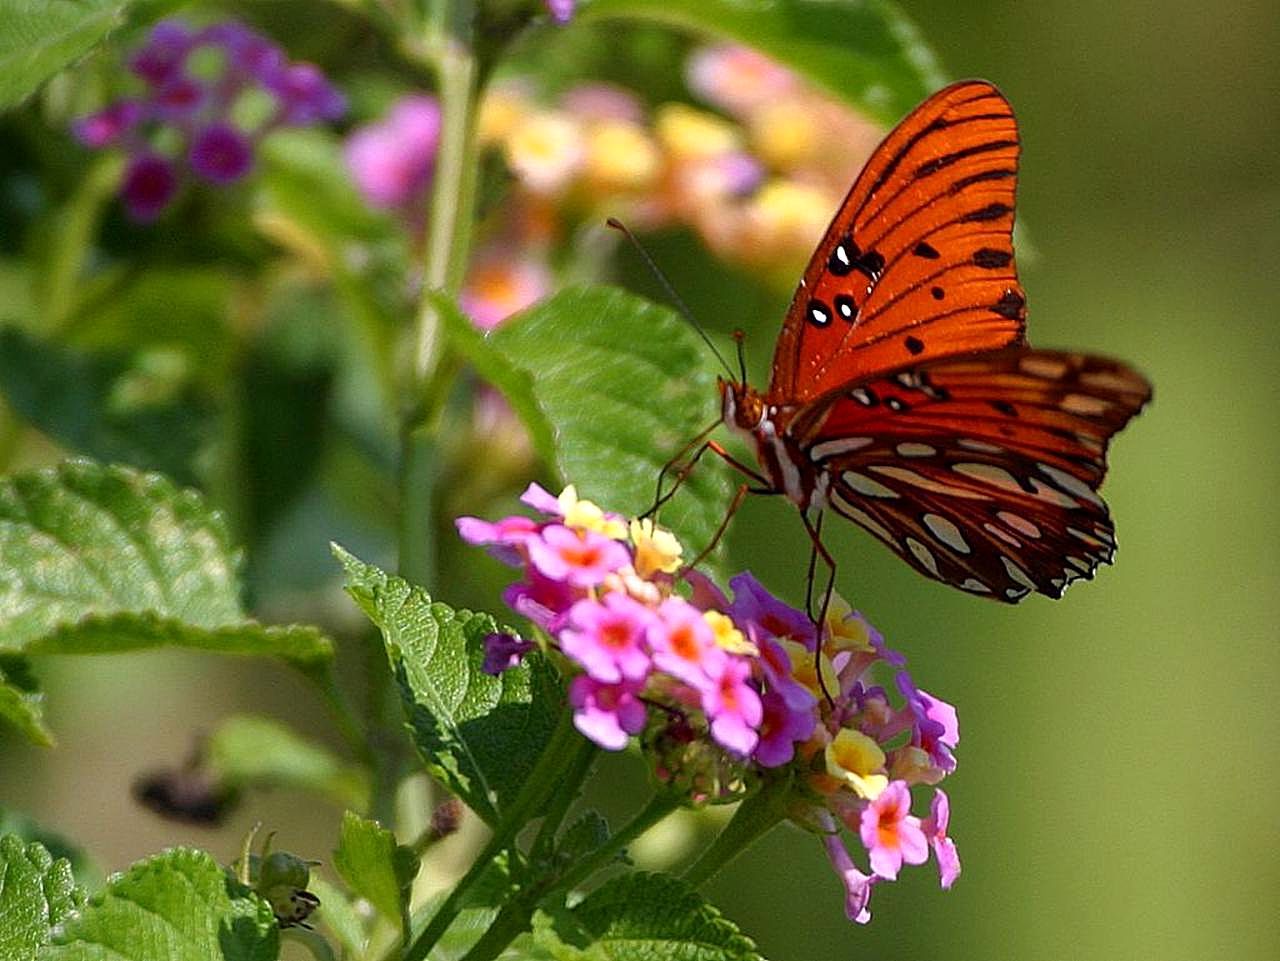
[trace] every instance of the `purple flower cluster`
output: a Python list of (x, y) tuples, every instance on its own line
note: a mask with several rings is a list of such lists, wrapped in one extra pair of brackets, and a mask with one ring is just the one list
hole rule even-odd
[[(524, 573), (504, 594), (507, 604), (539, 628), (543, 643), (561, 653), (571, 667), (569, 698), (578, 731), (608, 750), (620, 750), (637, 734), (663, 777), (687, 776), (689, 762), (738, 770), (737, 785), (754, 774), (792, 764), (800, 784), (792, 817), (821, 834), (833, 865), (846, 887), (846, 914), (860, 923), (869, 920), (868, 902), (873, 885), (896, 878), (903, 864), (921, 864), (934, 852), (944, 888), (959, 874), (959, 859), (948, 833), (949, 805), (945, 792), (934, 790), (928, 817), (911, 815), (912, 786), (934, 786), (955, 769), (959, 730), (955, 707), (918, 688), (905, 668), (907, 660), (837, 594), (820, 632), (806, 615), (774, 597), (748, 572), (730, 579), (731, 600), (701, 573), (681, 569), (681, 547), (672, 535), (647, 521), (626, 521), (578, 497), (571, 486), (558, 498), (532, 484), (521, 499), (544, 517), (511, 516), (494, 523), (467, 516), (458, 520), (460, 534)], [(485, 669), (496, 674), (515, 665), (536, 643), (497, 633), (487, 640)], [(844, 842), (845, 831), (867, 851), (870, 874), (858, 869)], [(891, 670), (897, 697), (873, 681), (873, 669)], [(687, 778), (699, 800), (714, 796), (705, 779)]]
[[(197, 29), (177, 20), (162, 20), (153, 27), (145, 43), (132, 54), (128, 66), (144, 87), (142, 94), (120, 100), (73, 123), (73, 134), (86, 146), (95, 149), (123, 146), (129, 157), (120, 192), (127, 210), (139, 222), (154, 222), (175, 198), (187, 174), (221, 186), (239, 181), (252, 170), (255, 146), (265, 135), (282, 126), (303, 126), (338, 119), (345, 111), (345, 99), (313, 64), (290, 62), (279, 46), (235, 20)], [(238, 120), (243, 106), (254, 97), (265, 98), (264, 115), (248, 126)]]

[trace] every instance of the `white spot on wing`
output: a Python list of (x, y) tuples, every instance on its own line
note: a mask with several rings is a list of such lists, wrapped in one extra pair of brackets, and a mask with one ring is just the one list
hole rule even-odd
[(973, 578), (968, 578), (959, 585), (962, 589), (977, 593), (991, 593), (991, 589), (985, 584)]
[(905, 542), (907, 547), (919, 562), (935, 577), (940, 576), (936, 560), (933, 555), (925, 545), (911, 537), (906, 537)]
[(1013, 581), (1034, 591), (1038, 587), (1032, 579), (1016, 564), (1007, 556), (1001, 555), (1001, 559), (1006, 570)]
[(983, 528), (990, 533), (1016, 548), (1021, 548), (1022, 542), (995, 525), (988, 523), (984, 523)]
[(854, 490), (866, 496), (884, 498), (898, 498), (899, 494), (886, 486), (863, 474), (853, 471), (846, 471), (842, 473), (843, 480)]
[(871, 395), (863, 388), (856, 388), (850, 391), (849, 396), (859, 403), (865, 406), (869, 406), (873, 403)]
[(1103, 542), (1097, 538), (1079, 529), (1068, 526), (1066, 529), (1069, 534), (1086, 544), (1092, 547), (1098, 547), (1103, 546)]
[(1075, 509), (1082, 506), (1078, 501), (1059, 490), (1031, 477), (1030, 482), (1034, 490), (1034, 495), (1040, 500), (1068, 509)]
[(905, 457), (931, 457), (937, 454), (937, 449), (925, 443), (904, 442), (897, 445), (896, 450), (899, 455)]
[(1073, 556), (1066, 556), (1066, 562), (1086, 574), (1092, 573), (1092, 566), (1086, 560)]
[(996, 516), (999, 520), (1020, 533), (1031, 538), (1038, 538), (1042, 536), (1040, 528), (1031, 521), (1015, 513), (1006, 511), (999, 511)]
[(922, 520), (925, 525), (939, 540), (959, 553), (967, 554), (972, 551), (958, 527), (950, 520), (940, 515), (930, 513), (923, 515)]
[(1060, 380), (1069, 372), (1069, 365), (1060, 359), (1039, 355), (1031, 354), (1022, 358), (1019, 363), (1019, 368), (1024, 372), (1033, 376), (1051, 380)]
[(1083, 416), (1098, 416), (1106, 413), (1111, 405), (1104, 399), (1084, 394), (1072, 393), (1063, 397), (1059, 405), (1065, 412)]
[(1068, 493), (1084, 499), (1100, 507), (1104, 506), (1103, 501), (1084, 481), (1072, 474), (1050, 465), (1040, 463), (1036, 464), (1040, 471), (1047, 476), (1060, 488)]
[(1009, 471), (997, 466), (983, 463), (969, 462), (963, 462), (953, 465), (952, 469), (965, 476), (999, 488), (1016, 492), (1023, 492), (1023, 488)]
[(845, 437), (834, 440), (825, 441), (815, 445), (810, 449), (810, 456), (812, 460), (819, 461), (832, 456), (853, 452), (863, 448), (873, 443), (873, 437)]
[(999, 446), (984, 442), (966, 438), (962, 438), (957, 441), (958, 446), (973, 451), (989, 453), (1004, 453), (1005, 449)]
[(921, 489), (960, 498), (978, 500), (990, 500), (991, 498), (987, 495), (951, 485), (940, 483), (924, 476), (913, 470), (889, 465), (871, 465), (869, 469), (883, 475), (912, 485)]

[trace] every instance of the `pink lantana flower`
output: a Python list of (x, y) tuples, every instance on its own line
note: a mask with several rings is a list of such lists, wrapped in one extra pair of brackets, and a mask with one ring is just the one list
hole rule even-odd
[(929, 847), (920, 819), (910, 814), (911, 795), (905, 782), (895, 779), (862, 811), (860, 822), (860, 837), (869, 852), (873, 873), (889, 880), (895, 880), (902, 864), (921, 864), (927, 860)]
[(531, 519), (518, 515), (512, 515), (494, 523), (473, 517), (459, 517), (456, 522), (457, 530), (464, 541), (471, 544), (489, 547), (492, 555), (512, 566), (518, 566), (524, 562), (521, 550), (537, 533), (538, 525)]
[(621, 593), (608, 593), (601, 602), (586, 598), (576, 603), (569, 612), (568, 626), (560, 632), (561, 649), (593, 678), (606, 683), (616, 683), (623, 680), (639, 681), (646, 677), (650, 669), (650, 659), (644, 645), (646, 634), (654, 620), (653, 612), (647, 607)]
[(948, 836), (949, 820), (949, 798), (943, 790), (936, 789), (931, 805), (931, 814), (922, 822), (922, 828), (933, 850), (939, 867), (941, 888), (949, 889), (960, 874), (960, 862), (954, 840)]
[(868, 905), (873, 885), (881, 879), (875, 875), (868, 875), (859, 870), (853, 862), (829, 815), (824, 815), (828, 829), (824, 834), (823, 843), (833, 868), (845, 887), (845, 912), (848, 919), (860, 924), (866, 924), (872, 919)]
[(749, 755), (755, 748), (759, 739), (757, 729), (763, 717), (763, 707), (758, 693), (748, 682), (751, 675), (751, 662), (744, 658), (725, 658), (720, 675), (712, 679), (712, 683), (703, 693), (702, 700), (703, 708), (711, 724), (712, 737), (722, 746), (740, 755)]
[(805, 742), (813, 733), (817, 724), (812, 705), (806, 710), (795, 710), (777, 691), (771, 690), (762, 696), (762, 717), (759, 727), (759, 741), (752, 756), (755, 761), (764, 767), (776, 767), (787, 763), (793, 759), (797, 742)]
[(620, 750), (626, 746), (630, 736), (639, 733), (646, 725), (647, 713), (644, 705), (638, 698), (641, 685), (631, 682), (616, 684), (603, 683), (587, 675), (578, 675), (569, 685), (569, 701), (574, 710), (574, 726), (586, 737), (608, 750)]
[(742, 573), (732, 578), (729, 583), (734, 593), (734, 598), (729, 613), (738, 624), (755, 625), (767, 636), (801, 642), (812, 652), (816, 643), (814, 626), (806, 614), (787, 605), (770, 594), (751, 573)]
[(650, 626), (648, 637), (653, 654), (653, 663), (659, 669), (701, 690), (708, 688), (712, 678), (721, 675), (727, 655), (716, 643), (714, 633), (700, 611), (679, 597), (672, 597), (663, 601), (657, 611), (657, 616)]
[(621, 543), (591, 531), (575, 530), (559, 524), (552, 524), (543, 528), (541, 535), (528, 541), (529, 554), (534, 567), (545, 576), (554, 580), (562, 580), (574, 586), (589, 587), (601, 584), (607, 576), (630, 562), (629, 553)]

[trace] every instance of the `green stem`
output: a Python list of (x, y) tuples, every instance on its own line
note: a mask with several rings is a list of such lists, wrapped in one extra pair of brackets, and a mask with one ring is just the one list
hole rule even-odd
[(365, 735), (364, 729), (336, 681), (332, 665), (326, 665), (323, 669), (316, 671), (307, 671), (307, 676), (313, 681), (323, 700), (330, 710), (338, 730), (352, 751), (363, 764), (371, 767), (373, 763), (373, 751)]
[(530, 848), (531, 854), (535, 860), (550, 853), (553, 847), (556, 832), (573, 803), (579, 795), (581, 788), (599, 752), (594, 743), (583, 738), (579, 749), (549, 805), (536, 836)]
[(776, 825), (786, 819), (791, 786), (789, 778), (783, 778), (765, 784), (760, 790), (743, 801), (734, 815), (712, 844), (683, 874), (683, 878), (695, 887), (702, 885), (739, 854)]
[(581, 737), (572, 726), (571, 712), (564, 710), (549, 742), (509, 809), (505, 812), (489, 841), (463, 877), (453, 888), (422, 931), (403, 956), (403, 961), (422, 961), (455, 919), (472, 887), (492, 865), (495, 859), (513, 845), (518, 834), (548, 799), (563, 783), (565, 773), (581, 749)]
[(680, 805), (680, 797), (673, 792), (663, 791), (653, 797), (645, 807), (633, 817), (631, 821), (605, 843), (578, 862), (550, 888), (545, 890), (536, 885), (506, 904), (464, 957), (462, 961), (491, 961), (500, 956), (512, 941), (529, 928), (533, 914), (539, 903), (561, 900), (582, 882), (598, 871), (610, 865), (630, 843)]

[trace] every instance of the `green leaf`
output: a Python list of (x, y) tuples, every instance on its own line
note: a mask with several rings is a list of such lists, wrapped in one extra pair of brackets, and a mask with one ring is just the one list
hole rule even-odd
[(568, 912), (556, 916), (540, 915), (535, 922), (535, 941), (560, 961), (763, 961), (752, 941), (686, 883), (669, 875), (650, 873), (628, 873), (607, 882)]
[[(159, 470), (185, 483), (195, 483), (194, 460), (213, 430), (212, 409), (190, 390), (190, 385), (167, 383), (165, 375), (136, 364), (122, 354), (80, 352), (37, 339), (15, 328), (0, 329), (0, 389), (18, 414), (69, 450), (103, 460), (121, 461), (140, 468)], [(153, 354), (156, 365), (165, 363), (161, 355)]]
[(397, 843), (394, 834), (373, 820), (367, 820), (348, 810), (344, 815), (338, 848), (334, 852), (333, 866), (355, 893), (369, 901), (389, 922), (399, 924), (407, 905), (411, 885), (419, 870), (420, 860), (412, 850)]
[(230, 877), (208, 853), (189, 849), (176, 848), (135, 864), (128, 872), (112, 877), (104, 891), (94, 896), (78, 915), (65, 923), (52, 945), (40, 955), (43, 961), (276, 961), (279, 949), (278, 925), (269, 903)]
[(6, 835), (0, 839), (0, 957), (7, 961), (34, 961), (40, 948), (49, 942), (52, 927), (65, 921), (83, 900), (83, 892), (75, 885), (69, 860), (56, 859), (38, 842), (27, 843), (16, 835)]
[(498, 628), (489, 615), (454, 610), (443, 603), (433, 602), (426, 592), (363, 562), (335, 545), (333, 551), (347, 572), (347, 591), (382, 632), (393, 673), (397, 678), (415, 742), (428, 770), (488, 823), (495, 823), (503, 806), (512, 799), (546, 745), (563, 700), (556, 674), (542, 658), (531, 654), (522, 665), (495, 677), (482, 672), (484, 638)]
[(0, 110), (7, 109), (31, 94), (48, 78), (88, 52), (122, 21), (129, 4), (123, 0), (0, 0)]
[(579, 14), (583, 20), (618, 18), (651, 20), (717, 38), (749, 44), (805, 76), (814, 83), (887, 124), (896, 122), (929, 94), (945, 84), (936, 56), (921, 37), (915, 25), (889, 0), (773, 0), (769, 3), (744, 4), (738, 0), (594, 0)]
[(0, 716), (11, 723), (30, 741), (38, 746), (51, 747), (55, 743), (52, 733), (46, 726), (43, 719), (43, 705), (44, 697), (29, 670), (25, 659), (13, 656), (0, 657)]
[(610, 832), (607, 820), (596, 810), (587, 810), (564, 831), (556, 846), (556, 854), (567, 863), (572, 863), (595, 852), (607, 842), (610, 836)]
[[(718, 416), (719, 404), (715, 373), (709, 364), (710, 353), (689, 324), (667, 309), (617, 289), (602, 287), (572, 287), (552, 296), (500, 327), (487, 340), (511, 364), (532, 378), (535, 400), (555, 430), (555, 465), (563, 479), (608, 510), (636, 515), (653, 503), (658, 475), (663, 466)], [(696, 551), (711, 540), (729, 501), (727, 476), (714, 457), (705, 457), (675, 498), (663, 510), (660, 520)]]
[(520, 418), (529, 434), (534, 450), (548, 464), (556, 464), (556, 447), (553, 429), (535, 395), (531, 376), (512, 362), (482, 334), (449, 298), (440, 293), (428, 293), (428, 297), (439, 313), (451, 345), (482, 377), (500, 391)]
[(99, 869), (80, 847), (61, 835), (44, 827), (29, 816), (13, 809), (0, 807), (0, 836), (15, 835), (26, 842), (39, 842), (54, 858), (67, 860), (70, 864), (75, 878), (82, 886), (91, 887), (100, 882), (102, 877)]
[(314, 918), (323, 924), (346, 949), (350, 956), (361, 957), (368, 946), (369, 935), (363, 919), (350, 899), (338, 888), (313, 872), (308, 888), (321, 901)]
[(234, 788), (281, 787), (315, 792), (329, 797), (343, 806), (362, 808), (368, 803), (369, 787), (367, 778), (361, 768), (343, 762), (321, 745), (303, 738), (284, 725), (270, 718), (250, 715), (238, 715), (224, 719), (204, 745), (207, 766), (220, 782)]
[(238, 575), (241, 556), (232, 546), (224, 522), (195, 492), (178, 488), (162, 476), (75, 459), (56, 468), (15, 475), (0, 482), (0, 650), (47, 654), (110, 653), (162, 646), (176, 646), (226, 653), (278, 656), (305, 670), (314, 670), (332, 658), (332, 643), (315, 628), (300, 626), (268, 627), (246, 619), (240, 603)]

